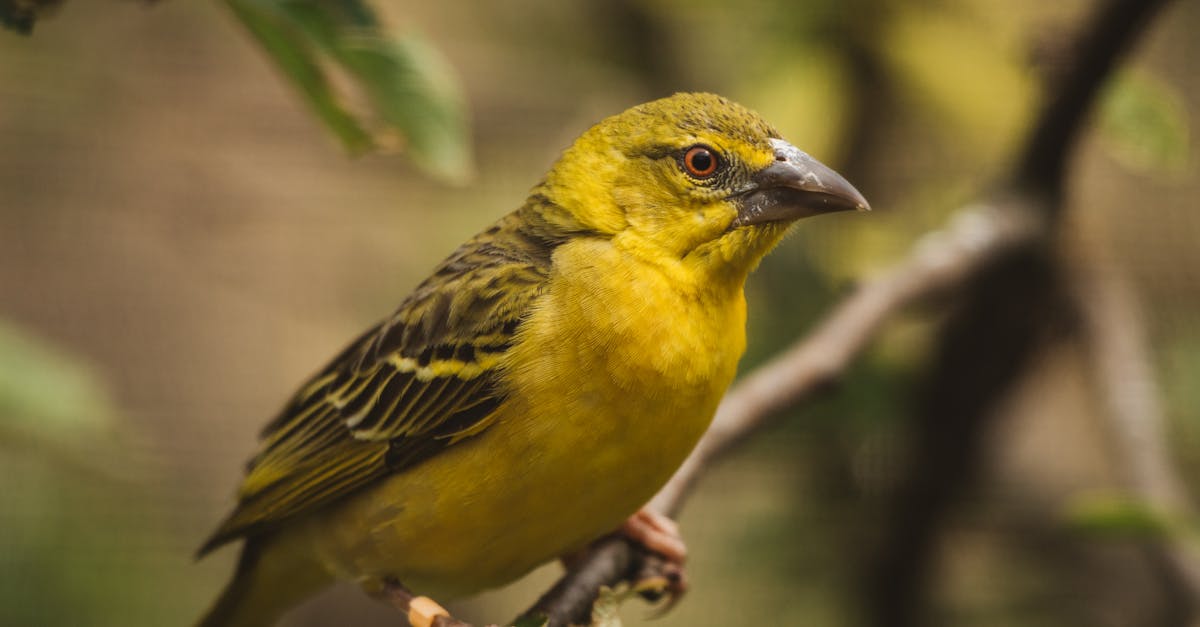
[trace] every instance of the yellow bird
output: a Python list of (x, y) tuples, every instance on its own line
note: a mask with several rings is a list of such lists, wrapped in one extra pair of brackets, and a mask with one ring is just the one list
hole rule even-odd
[(387, 319), (362, 335), (303, 386), (265, 430), (238, 494), (238, 506), (199, 551), (201, 555), (235, 539), (245, 539), (236, 573), (200, 626), (243, 627), (271, 625), (288, 608), (338, 579), (358, 581), (370, 591), (393, 579), (419, 594), (452, 598), (503, 584), (554, 558), (582, 550), (598, 537), (621, 528), (678, 561), (683, 550), (642, 507), (677, 468), (707, 427), (745, 349), (744, 279), (798, 217), (868, 207), (864, 198), (843, 178), (785, 141), (754, 112), (714, 94), (685, 93), (643, 104), (597, 123), (569, 147), (522, 205), (458, 248)]

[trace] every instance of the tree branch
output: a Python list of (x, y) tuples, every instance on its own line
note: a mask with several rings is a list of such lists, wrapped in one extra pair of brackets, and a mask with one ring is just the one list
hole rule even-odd
[[(1042, 223), (1027, 204), (999, 202), (963, 208), (946, 228), (926, 235), (903, 262), (861, 285), (807, 335), (778, 356), (741, 379), (725, 396), (706, 434), (672, 478), (649, 503), (651, 509), (669, 515), (676, 515), (701, 475), (712, 462), (780, 415), (781, 411), (809, 399), (836, 381), (894, 313), (920, 300), (963, 285), (986, 266), (1037, 239), (1043, 231)], [(624, 538), (611, 537), (595, 545), (587, 558), (574, 565), (522, 618), (533, 616), (545, 617), (550, 627), (585, 623), (600, 589), (655, 569), (661, 562)]]
[[(1122, 279), (1096, 259), (1091, 259), (1073, 273), (1074, 296), (1082, 313), (1082, 340), (1089, 357), (1093, 385), (1107, 409), (1101, 415), (1102, 426), (1114, 455), (1124, 473), (1124, 483), (1134, 496), (1157, 515), (1171, 521), (1192, 516), (1194, 512), (1187, 498), (1184, 483), (1171, 461), (1163, 413), (1145, 339), (1141, 312), (1134, 297)], [(1152, 556), (1161, 567), (1166, 584), (1182, 597), (1180, 614), (1189, 614), (1200, 602), (1200, 549), (1187, 537), (1169, 532), (1147, 544)], [(1180, 616), (1179, 624), (1185, 623), (1186, 616)]]
[(868, 573), (864, 604), (868, 624), (892, 627), (908, 627), (927, 623), (927, 583), (937, 557), (937, 539), (952, 508), (979, 474), (986, 435), (998, 414), (997, 409), (1054, 332), (1077, 313), (1063, 285), (1062, 272), (1053, 248), (1060, 215), (1066, 163), (1097, 93), (1116, 61), (1165, 0), (1111, 0), (1098, 6), (1071, 48), (1072, 62), (1059, 88), (1051, 94), (1011, 171), (1007, 192), (1024, 199), (1018, 203), (1043, 217), (1044, 232), (1027, 245), (983, 268), (962, 287), (961, 302), (940, 333), (912, 415), (914, 447), (907, 457), (915, 461), (903, 479), (888, 512), (884, 540)]
[[(676, 474), (649, 504), (661, 513), (676, 514), (698, 477), (713, 461), (782, 410), (806, 399), (838, 378), (890, 314), (926, 296), (943, 290), (964, 292), (967, 301), (959, 320), (943, 337), (934, 383), (954, 372), (978, 371), (973, 383), (952, 394), (941, 394), (936, 384), (928, 388), (923, 413), (928, 434), (957, 421), (959, 441), (936, 437), (932, 446), (939, 450), (979, 439), (993, 403), (1003, 396), (1036, 347), (1041, 328), (1038, 323), (1004, 326), (1012, 320), (1030, 320), (1028, 312), (1005, 310), (1031, 302), (1049, 306), (1057, 290), (1047, 245), (1058, 213), (1066, 160), (1082, 128), (1088, 110), (1115, 63), (1166, 0), (1115, 0), (1102, 4), (1075, 41), (1073, 63), (1035, 123), (1004, 191), (986, 202), (960, 210), (947, 229), (924, 238), (904, 262), (865, 285), (835, 309), (808, 337), (731, 388), (705, 436)], [(601, 585), (613, 586), (645, 560), (641, 551), (625, 541), (609, 540), (570, 570), (529, 612), (547, 617), (550, 626), (566, 625), (587, 615)], [(919, 497), (903, 509), (915, 512), (914, 502), (927, 506), (928, 516), (936, 517), (956, 493), (954, 487), (928, 489), (938, 476), (919, 471), (902, 494)], [(878, 574), (928, 562), (935, 520), (925, 517), (908, 526), (922, 536), (902, 554), (884, 560)], [(900, 610), (898, 625), (914, 623), (916, 614), (903, 598), (910, 590), (891, 597), (899, 603), (880, 604), (880, 624), (887, 624), (888, 607)], [(974, 347), (979, 332), (1001, 331), (984, 339), (993, 350), (974, 355), (964, 348)], [(951, 466), (970, 467), (975, 461), (963, 457), (972, 447), (966, 446)], [(1031, 271), (1043, 277), (1032, 290), (1023, 281)], [(991, 368), (975, 369), (970, 366), (987, 362), (985, 355), (997, 357)], [(1032, 296), (1034, 301), (996, 299), (1009, 294)], [(997, 320), (998, 313), (1007, 311), (1009, 320)]]
[[(954, 394), (928, 393), (933, 400), (923, 420), (935, 430), (958, 421), (952, 438), (939, 438), (935, 447), (957, 446), (978, 439), (985, 421), (981, 419), (1017, 376), (1036, 345), (1040, 323), (1020, 324), (990, 338), (992, 347), (1003, 349), (994, 361), (962, 350), (977, 338), (979, 317), (1030, 321), (1030, 316), (1005, 314), (1004, 306), (1029, 304), (1023, 300), (996, 302), (998, 296), (1011, 293), (1013, 270), (1020, 279), (1029, 278), (1029, 270), (1046, 279), (1053, 275), (1047, 246), (1057, 216), (1066, 160), (1102, 83), (1135, 36), (1167, 0), (1114, 0), (1101, 6), (1075, 43), (1075, 63), (1036, 121), (1004, 190), (989, 200), (959, 210), (946, 228), (922, 238), (904, 261), (866, 283), (835, 308), (806, 338), (741, 380), (727, 393), (708, 431), (684, 464), (648, 505), (664, 514), (676, 514), (701, 475), (714, 461), (786, 409), (804, 401), (836, 381), (892, 314), (929, 296), (944, 292), (965, 293), (967, 304), (943, 338), (942, 372), (962, 372), (964, 356), (975, 364), (992, 363), (969, 385)], [(626, 540), (614, 537), (597, 543), (587, 557), (579, 561), (517, 621), (543, 617), (550, 627), (586, 622), (602, 586), (613, 586), (655, 566), (656, 558)], [(930, 534), (937, 524), (927, 516), (936, 516), (954, 494), (953, 487), (929, 490), (928, 473), (918, 471), (905, 494), (928, 514), (909, 526), (925, 536), (877, 572), (928, 561)], [(884, 603), (879, 610), (895, 625), (912, 624), (912, 607), (890, 614), (898, 605)], [(1047, 304), (1056, 290), (1054, 281), (1042, 280), (1033, 301)], [(893, 596), (904, 607), (909, 590)], [(967, 457), (959, 457), (959, 465), (972, 463)]]
[[(1068, 61), (1062, 73), (1049, 78), (1046, 85), (1046, 102), (1029, 135), (1013, 170), (1015, 186), (1038, 190), (1057, 198), (1065, 180), (1066, 163), (1088, 118), (1100, 90), (1117, 63), (1132, 46), (1138, 36), (1168, 0), (1109, 0), (1099, 3), (1068, 49)], [(1057, 213), (1061, 205), (1054, 203), (1045, 207), (1048, 211)]]

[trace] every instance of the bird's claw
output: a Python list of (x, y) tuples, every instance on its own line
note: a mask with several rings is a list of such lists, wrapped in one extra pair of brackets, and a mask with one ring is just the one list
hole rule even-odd
[(671, 609), (687, 591), (687, 579), (684, 567), (687, 551), (676, 522), (661, 514), (643, 508), (628, 519), (622, 527), (622, 533), (651, 552), (645, 558), (633, 585), (633, 590), (650, 602), (657, 602), (665, 597), (667, 601), (654, 613), (659, 617)]
[(663, 559), (653, 555), (646, 558), (632, 586), (633, 591), (646, 600), (652, 603), (657, 603), (665, 598), (667, 600), (652, 612), (652, 617), (656, 618), (668, 613), (684, 595), (688, 588), (686, 572), (681, 564)]

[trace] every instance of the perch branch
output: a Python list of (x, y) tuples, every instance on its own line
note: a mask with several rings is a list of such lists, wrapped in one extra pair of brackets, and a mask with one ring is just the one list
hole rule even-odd
[[(833, 310), (813, 331), (781, 354), (741, 379), (725, 396), (710, 427), (686, 461), (648, 505), (652, 510), (675, 516), (706, 467), (784, 410), (808, 399), (837, 380), (891, 315), (912, 303), (960, 285), (982, 265), (1038, 236), (1040, 229), (1032, 213), (1005, 206), (989, 204), (964, 208), (945, 229), (926, 235), (904, 261), (864, 284)], [(547, 616), (551, 626), (572, 624), (586, 617), (601, 587), (612, 586), (643, 568), (648, 557), (623, 538), (609, 538), (595, 546), (587, 558), (573, 568), (525, 614)]]
[[(1023, 250), (1040, 249), (1052, 234), (1067, 160), (1096, 94), (1119, 58), (1165, 0), (1116, 0), (1102, 4), (1075, 41), (1073, 63), (1035, 122), (1021, 156), (1014, 165), (1007, 192), (980, 205), (960, 211), (947, 229), (923, 239), (905, 261), (862, 287), (839, 306), (807, 338), (750, 375), (732, 389), (720, 407), (711, 427), (684, 465), (649, 504), (661, 513), (675, 514), (700, 475), (713, 460), (784, 409), (806, 399), (838, 378), (892, 312), (938, 291), (961, 291), (990, 274), (1005, 282), (1004, 272), (995, 272), (997, 265), (1029, 270), (1028, 263), (1004, 264)], [(637, 567), (645, 556), (628, 542), (609, 539), (571, 569), (530, 611), (548, 617), (550, 626), (565, 625), (587, 615), (601, 585), (614, 585)], [(1021, 368), (1031, 343), (1022, 343), (1005, 356), (1007, 369), (983, 374), (988, 400), (997, 397)], [(984, 421), (966, 420), (966, 437), (977, 436)], [(977, 415), (986, 411), (991, 403), (984, 399), (967, 408)], [(1029, 339), (1033, 329), (1019, 328), (1013, 334)], [(917, 561), (921, 551), (928, 552), (928, 544), (917, 544)], [(1034, 254), (1034, 267), (1038, 270), (1044, 258)], [(975, 299), (977, 312), (989, 299)], [(907, 555), (894, 563), (906, 564)]]

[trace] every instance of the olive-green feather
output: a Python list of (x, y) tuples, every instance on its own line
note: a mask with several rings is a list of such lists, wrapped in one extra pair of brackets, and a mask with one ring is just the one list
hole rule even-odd
[[(506, 395), (498, 367), (525, 315), (547, 281), (552, 251), (559, 241), (545, 236), (537, 221), (520, 218), (519, 211), (504, 218), (456, 250), (400, 306), (392, 316), (358, 338), (304, 386), (261, 434), (260, 450), (248, 464), (237, 507), (199, 551), (200, 556), (233, 539), (264, 533), (287, 519), (313, 511), (395, 472), (402, 472), (430, 456), (486, 429)], [(545, 199), (532, 198), (526, 209), (545, 211)]]

